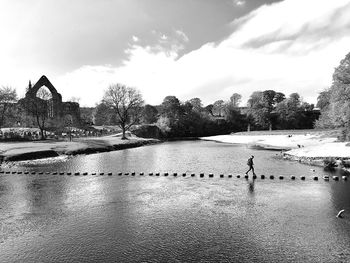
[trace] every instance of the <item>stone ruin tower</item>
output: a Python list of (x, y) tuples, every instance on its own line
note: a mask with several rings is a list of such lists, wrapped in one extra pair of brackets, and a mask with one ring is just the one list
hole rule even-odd
[(32, 86), (30, 81), (29, 84), (28, 89), (24, 97), (21, 101), (21, 103), (27, 103), (31, 100), (37, 97), (37, 93), (40, 88), (44, 86), (50, 91), (52, 97), (49, 102), (48, 114), (49, 120), (49, 126), (56, 127), (62, 125), (66, 118), (71, 119), (73, 126), (78, 127), (81, 125), (80, 110), (79, 103), (75, 102), (62, 102), (62, 98), (61, 94), (57, 92), (55, 88), (45, 75), (44, 75)]

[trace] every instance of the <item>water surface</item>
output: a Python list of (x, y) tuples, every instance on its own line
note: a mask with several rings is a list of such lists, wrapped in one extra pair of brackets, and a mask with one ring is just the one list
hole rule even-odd
[[(23, 162), (10, 169), (23, 171), (106, 172), (178, 172), (180, 176), (110, 176), (90, 175), (86, 176), (5, 174), (0, 176), (0, 262), (348, 262), (350, 258), (350, 204), (350, 187), (347, 181), (312, 181), (311, 176), (326, 174), (322, 169), (274, 158), (277, 152), (250, 149), (243, 146), (201, 141), (166, 143), (121, 151), (74, 157), (66, 160), (53, 161), (47, 164), (40, 162)], [(228, 178), (227, 174), (242, 174), (246, 169), (246, 160), (251, 154), (255, 155), (256, 170), (258, 174), (287, 176), (284, 180), (251, 180)], [(292, 174), (297, 176), (304, 175), (308, 178), (304, 181), (292, 181), (287, 177)], [(198, 178), (200, 172), (216, 174), (214, 178)], [(341, 219), (334, 217), (340, 209), (346, 209), (345, 217)], [(197, 173), (196, 177), (181, 177), (182, 172)], [(219, 173), (225, 174), (225, 178), (218, 178)]]

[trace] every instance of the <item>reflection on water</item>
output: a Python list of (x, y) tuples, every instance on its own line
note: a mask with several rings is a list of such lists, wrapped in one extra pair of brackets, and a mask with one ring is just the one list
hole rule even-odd
[[(346, 211), (343, 220), (335, 217), (340, 208), (350, 212), (350, 183), (345, 181), (315, 182), (310, 178), (315, 174), (322, 176), (325, 172), (320, 168), (315, 168), (316, 172), (310, 172), (309, 166), (273, 159), (274, 152), (261, 151), (219, 143), (197, 141), (169, 143), (115, 152), (82, 156), (49, 164), (27, 163), (14, 168), (19, 170), (87, 172), (109, 171), (164, 172), (196, 172), (215, 173), (216, 177), (212, 178), (160, 176), (112, 176), (22, 175), (0, 175), (0, 262), (200, 262), (347, 262), (350, 257), (350, 214)], [(218, 174), (242, 174), (246, 169), (246, 160), (251, 154), (255, 154), (256, 174), (293, 175), (307, 175), (306, 181), (257, 179), (218, 178)]]
[(250, 180), (248, 184), (249, 193), (253, 195), (254, 193), (254, 183), (255, 181), (254, 178), (251, 182)]

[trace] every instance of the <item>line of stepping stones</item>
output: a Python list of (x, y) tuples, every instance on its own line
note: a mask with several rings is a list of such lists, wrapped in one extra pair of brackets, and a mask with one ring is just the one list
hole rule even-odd
[[(86, 172), (82, 173), (78, 172), (73, 173), (71, 172), (37, 172), (31, 171), (33, 172), (25, 171), (0, 171), (0, 174), (29, 174), (33, 175), (37, 174), (41, 175), (44, 174), (50, 175), (48, 174), (57, 175), (72, 175), (77, 176), (84, 175), (82, 176), (93, 175), (106, 175), (110, 176), (115, 175), (121, 176), (124, 175), (129, 176), (127, 175), (135, 176), (138, 174), (134, 172), (130, 173), (123, 173), (121, 172), (112, 174), (112, 172), (105, 173), (101, 172), (97, 173), (90, 173)], [(178, 176), (186, 177), (187, 176), (194, 177), (197, 175), (193, 173), (189, 174), (184, 173), (180, 174), (176, 173), (148, 173), (149, 176), (161, 176), (159, 175), (167, 176), (171, 175), (175, 177)], [(261, 174), (260, 179), (264, 179), (268, 178), (272, 180), (278, 178), (281, 180), (285, 179), (285, 176), (276, 176), (272, 175), (268, 176), (262, 175)], [(250, 177), (247, 175), (242, 176), (240, 175), (236, 175), (235, 178), (243, 178), (247, 179)], [(325, 181), (329, 181), (330, 177), (326, 175), (322, 177)], [(332, 176), (332, 180), (338, 181), (340, 177), (336, 176)], [(200, 179), (205, 177), (205, 173), (200, 173), (199, 175)], [(209, 179), (214, 177), (214, 173), (209, 173), (208, 175)], [(348, 177), (343, 175), (341, 178), (345, 181), (347, 181)], [(320, 178), (317, 176), (313, 176), (312, 179), (316, 181)], [(289, 177), (292, 180), (296, 180), (296, 176), (293, 175)], [(306, 180), (306, 176), (300, 176), (300, 180)], [(220, 174), (219, 177), (224, 179), (225, 175), (224, 174)], [(139, 175), (144, 177), (145, 173), (141, 172), (140, 171)], [(259, 177), (253, 174), (252, 179), (256, 179)], [(230, 178), (234, 177), (231, 173), (226, 177)]]

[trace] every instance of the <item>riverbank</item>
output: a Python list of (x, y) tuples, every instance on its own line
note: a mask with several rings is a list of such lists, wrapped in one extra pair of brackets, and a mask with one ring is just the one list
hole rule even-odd
[(302, 130), (300, 131), (288, 130), (286, 131), (274, 131), (270, 132), (266, 131), (256, 132), (243, 132), (227, 135), (223, 135), (207, 137), (202, 137), (203, 140), (209, 140), (227, 143), (240, 144), (244, 144), (250, 147), (257, 147), (270, 150), (279, 150), (283, 152), (283, 158), (313, 165), (323, 166), (324, 160), (327, 159), (332, 158), (336, 160), (346, 160), (350, 159), (350, 144), (347, 142), (337, 142), (338, 131), (334, 130)]
[(83, 138), (75, 139), (71, 142), (67, 141), (45, 140), (47, 141), (17, 142), (0, 143), (0, 159), (4, 161), (18, 161), (39, 159), (43, 158), (56, 157), (62, 155), (67, 155), (88, 154), (101, 152), (105, 152), (130, 148), (138, 147), (149, 144), (159, 143), (160, 141), (156, 139), (148, 139), (142, 138), (129, 134), (127, 140), (121, 140), (121, 136), (119, 135), (113, 135), (96, 138)]

